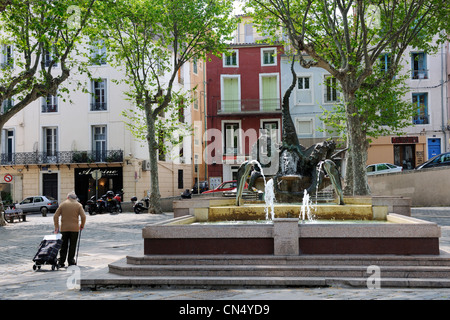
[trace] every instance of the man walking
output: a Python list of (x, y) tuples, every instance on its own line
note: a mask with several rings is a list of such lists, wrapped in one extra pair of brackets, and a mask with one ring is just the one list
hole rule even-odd
[[(63, 201), (59, 206), (53, 218), (54, 219), (55, 233), (61, 232), (62, 236), (62, 245), (60, 251), (59, 266), (64, 268), (68, 250), (68, 259), (67, 259), (69, 266), (76, 264), (74, 257), (75, 257), (79, 231), (83, 230), (86, 220), (86, 216), (82, 206), (77, 200), (77, 196), (74, 192), (70, 192), (67, 196), (67, 200)], [(61, 217), (61, 229), (59, 222), (59, 217)]]

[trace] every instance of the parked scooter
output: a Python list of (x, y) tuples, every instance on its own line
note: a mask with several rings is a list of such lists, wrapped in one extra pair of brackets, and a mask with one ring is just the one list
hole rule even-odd
[(121, 212), (121, 210), (120, 201), (117, 201), (116, 196), (113, 191), (108, 191), (105, 195), (105, 206), (106, 210), (110, 213), (117, 213)]
[(189, 189), (185, 189), (185, 190), (181, 195), (181, 199), (191, 199), (192, 195)]
[(97, 214), (97, 213), (100, 214), (106, 211), (106, 195), (103, 195), (103, 196), (96, 200), (94, 195), (86, 202), (87, 210), (88, 211), (90, 215)]
[[(132, 197), (131, 200), (134, 203), (133, 208), (135, 213), (138, 214), (145, 210), (148, 210), (149, 208), (149, 197), (144, 198), (138, 202), (137, 197)], [(145, 201), (145, 206), (144, 204)]]
[(116, 200), (116, 204), (120, 213), (122, 212), (122, 209), (121, 204), (124, 193), (121, 191), (117, 193), (116, 194), (114, 198)]

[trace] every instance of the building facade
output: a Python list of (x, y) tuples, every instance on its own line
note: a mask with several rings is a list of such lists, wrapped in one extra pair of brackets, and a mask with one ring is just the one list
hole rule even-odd
[(207, 63), (207, 107), (208, 147), (205, 153), (208, 158), (208, 172), (210, 189), (225, 181), (236, 180), (236, 174), (240, 164), (251, 157), (252, 150), (258, 138), (263, 134), (269, 134), (275, 141), (280, 141), (281, 131), (281, 76), (280, 71), (282, 47), (278, 46), (250, 43), (230, 44), (228, 53), (218, 57), (213, 56)]
[[(103, 60), (89, 67), (95, 80), (91, 80), (85, 75), (73, 73), (70, 80), (64, 84), (70, 93), (40, 98), (18, 113), (6, 123), (1, 134), (0, 186), (3, 200), (7, 203), (20, 201), (26, 197), (38, 195), (49, 195), (60, 201), (64, 200), (68, 192), (74, 190), (83, 204), (96, 193), (100, 196), (111, 190), (115, 192), (123, 191), (125, 202), (135, 195), (140, 198), (148, 195), (150, 187), (149, 157), (147, 143), (136, 139), (128, 129), (122, 112), (129, 109), (137, 110), (124, 93), (129, 89), (125, 84), (115, 81), (123, 78), (124, 74), (109, 65)], [(178, 195), (186, 188), (190, 188), (193, 182), (191, 155), (192, 148), (190, 139), (184, 139), (181, 146), (184, 156), (188, 161), (174, 161), (172, 156), (158, 162), (161, 197), (165, 197)], [(179, 78), (190, 79), (190, 66), (186, 63)], [(186, 107), (183, 121), (191, 121), (190, 108)], [(93, 170), (100, 170), (101, 176), (99, 180), (94, 179)], [(182, 81), (177, 81), (175, 90), (183, 89), (184, 85)], [(76, 82), (85, 83), (86, 92), (77, 87)]]
[(406, 169), (411, 169), (436, 155), (450, 150), (448, 90), (449, 90), (447, 82), (448, 76), (448, 43), (441, 45), (435, 54), (430, 54), (414, 48), (408, 48), (404, 55), (404, 70), (408, 75), (407, 85), (411, 89), (404, 98), (416, 105), (417, 112), (411, 120), (411, 126), (405, 129), (405, 134), (401, 136), (384, 136), (374, 140), (370, 145), (368, 155), (368, 164), (383, 162), (388, 162), (402, 166)]

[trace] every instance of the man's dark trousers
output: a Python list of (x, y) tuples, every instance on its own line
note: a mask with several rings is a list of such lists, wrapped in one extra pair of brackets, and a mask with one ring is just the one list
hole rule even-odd
[(62, 236), (62, 246), (61, 244), (59, 263), (60, 265), (64, 265), (67, 255), (67, 250), (68, 252), (68, 263), (69, 265), (73, 265), (76, 263), (74, 258), (75, 256), (77, 246), (78, 236), (79, 232), (73, 232), (67, 231), (65, 232), (61, 232)]

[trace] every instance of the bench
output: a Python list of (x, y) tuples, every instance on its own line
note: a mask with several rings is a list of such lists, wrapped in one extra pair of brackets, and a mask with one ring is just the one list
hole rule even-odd
[(10, 223), (14, 223), (15, 218), (16, 219), (20, 222), (21, 221), (26, 221), (26, 214), (20, 209), (8, 209), (4, 211), (4, 219)]

